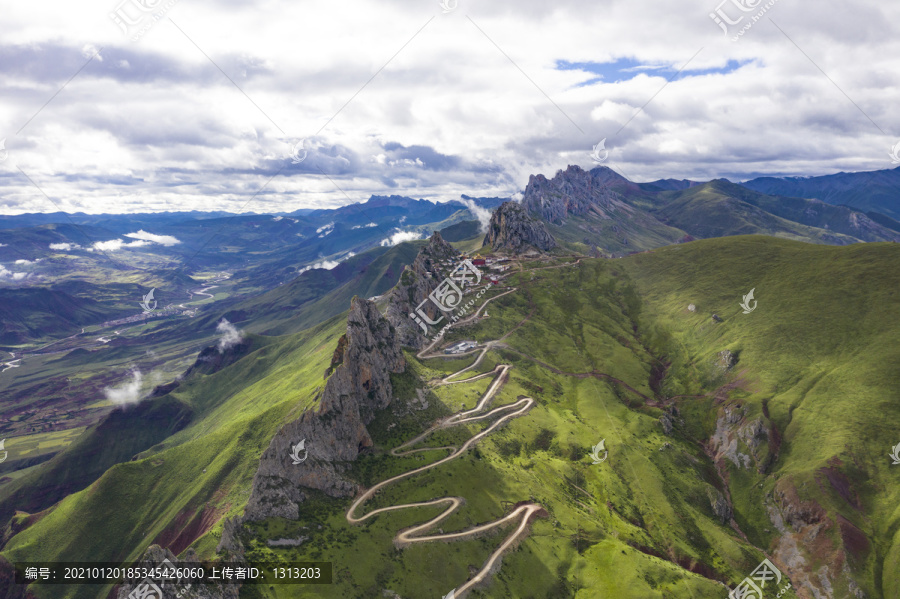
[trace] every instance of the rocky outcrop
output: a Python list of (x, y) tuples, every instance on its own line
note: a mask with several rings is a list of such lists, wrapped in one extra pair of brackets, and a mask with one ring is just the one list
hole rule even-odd
[(709, 499), (711, 508), (717, 519), (723, 524), (728, 523), (731, 519), (733, 514), (732, 509), (725, 497), (720, 491), (712, 487), (707, 487), (707, 495)]
[(739, 468), (749, 469), (752, 464), (756, 464), (758, 472), (764, 473), (770, 462), (767, 442), (771, 432), (762, 416), (750, 421), (746, 417), (746, 409), (739, 404), (725, 406), (717, 420), (716, 429), (710, 440), (710, 446), (716, 463), (726, 458)]
[[(393, 326), (381, 315), (373, 302), (353, 297), (347, 323), (346, 344), (341, 362), (327, 382), (317, 411), (307, 411), (299, 419), (285, 425), (275, 436), (263, 454), (253, 482), (251, 496), (244, 515), (245, 520), (252, 521), (274, 516), (295, 519), (299, 516), (298, 504), (306, 499), (303, 489), (315, 489), (333, 497), (352, 496), (357, 490), (357, 485), (342, 476), (347, 464), (374, 444), (365, 426), (372, 421), (377, 410), (387, 407), (391, 402), (393, 391), (389, 374), (405, 371), (405, 360)], [(302, 458), (298, 464), (291, 457), (293, 448), (303, 440), (306, 448), (295, 454)]]
[(724, 350), (717, 353), (717, 357), (714, 363), (718, 370), (724, 373), (732, 369), (737, 362), (737, 356), (729, 350)]
[(484, 245), (489, 245), (496, 251), (505, 251), (519, 254), (531, 250), (548, 251), (558, 246), (556, 242), (543, 223), (531, 215), (527, 210), (517, 203), (510, 201), (503, 204), (494, 212), (491, 218), (487, 234), (484, 240)]
[(550, 181), (543, 175), (532, 175), (523, 195), (522, 206), (529, 212), (555, 224), (562, 224), (570, 216), (578, 216), (593, 212), (604, 218), (610, 218), (613, 212), (622, 211), (629, 213), (633, 211), (632, 207), (623, 201), (621, 192), (640, 189), (637, 186), (608, 168), (600, 167), (588, 171), (571, 164), (565, 171), (560, 170)]
[[(458, 261), (460, 253), (442, 238), (440, 232), (434, 232), (427, 245), (421, 249), (413, 263), (405, 268), (397, 285), (391, 290), (386, 315), (387, 319), (396, 330), (399, 344), (421, 350), (425, 341), (425, 334), (420, 326), (410, 316), (417, 308), (451, 271)], [(425, 302), (422, 308), (430, 320), (435, 321), (441, 316), (438, 308), (431, 302)]]

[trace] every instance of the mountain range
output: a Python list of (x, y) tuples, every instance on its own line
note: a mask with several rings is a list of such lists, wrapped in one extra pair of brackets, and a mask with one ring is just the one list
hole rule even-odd
[[(0, 241), (31, 257), (34, 275), (0, 287), (3, 346), (12, 355), (0, 375), (0, 431), (10, 458), (0, 465), (0, 598), (128, 598), (135, 584), (15, 586), (10, 565), (22, 561), (141, 561), (331, 562), (335, 574), (330, 585), (232, 585), (193, 589), (209, 599), (301, 597), (649, 597), (725, 597), (767, 558), (779, 575), (764, 596), (884, 598), (900, 596), (897, 500), (900, 490), (888, 453), (896, 443), (900, 282), (900, 229), (888, 214), (819, 199), (772, 195), (724, 180), (633, 183), (610, 169), (569, 167), (551, 177), (532, 175), (520, 200), (463, 197), (459, 206), (393, 196), (326, 211), (304, 210), (282, 215), (74, 215), (67, 223), (24, 218), (0, 231)], [(139, 230), (147, 244), (89, 253), (79, 234), (128, 243)], [(137, 305), (153, 285), (160, 305), (147, 313)], [(467, 203), (493, 212), (488, 222), (473, 219)], [(59, 255), (49, 253), (49, 243), (79, 243)], [(166, 599), (184, 591), (168, 586)]]

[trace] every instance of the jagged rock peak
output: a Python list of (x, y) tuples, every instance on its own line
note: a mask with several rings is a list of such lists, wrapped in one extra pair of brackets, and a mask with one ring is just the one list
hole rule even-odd
[(492, 215), (487, 234), (484, 240), (484, 245), (490, 245), (496, 251), (506, 251), (516, 253), (521, 253), (535, 249), (542, 251), (548, 251), (558, 246), (555, 240), (547, 230), (544, 224), (529, 214), (527, 210), (516, 202), (510, 201), (502, 204)]
[(394, 327), (379, 312), (374, 302), (354, 296), (348, 316), (342, 359), (326, 382), (318, 410), (309, 410), (298, 419), (285, 425), (275, 436), (261, 457), (259, 468), (254, 478), (251, 495), (243, 520), (255, 521), (274, 516), (295, 519), (299, 516), (298, 504), (307, 498), (302, 488), (319, 490), (332, 497), (351, 496), (357, 491), (357, 485), (342, 476), (348, 462), (355, 460), (360, 452), (372, 446), (373, 442), (366, 428), (378, 411), (390, 405), (393, 394), (390, 374), (404, 372), (406, 364)]
[[(459, 259), (460, 252), (442, 238), (439, 232), (435, 231), (427, 244), (420, 250), (412, 264), (405, 267), (396, 286), (391, 290), (386, 315), (389, 322), (395, 327), (398, 339), (401, 345), (419, 349), (424, 345), (426, 332), (410, 317), (425, 300), (438, 286)], [(431, 302), (426, 302), (421, 308), (430, 320), (436, 320), (440, 315), (436, 306)]]
[(597, 167), (587, 172), (577, 165), (571, 165), (565, 170), (559, 170), (551, 180), (542, 175), (532, 175), (523, 196), (522, 205), (531, 213), (553, 223), (562, 223), (570, 215), (581, 215), (593, 210), (601, 214), (612, 208), (628, 208), (619, 195), (620, 191), (637, 190), (637, 186), (607, 167)]

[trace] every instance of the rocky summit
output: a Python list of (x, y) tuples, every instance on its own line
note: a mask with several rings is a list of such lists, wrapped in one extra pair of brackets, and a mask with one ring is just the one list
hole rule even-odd
[(638, 190), (637, 186), (610, 169), (602, 167), (586, 171), (575, 165), (571, 165), (564, 171), (560, 169), (551, 180), (540, 174), (531, 176), (523, 196), (522, 205), (528, 212), (555, 224), (561, 224), (570, 216), (581, 216), (591, 211), (609, 219), (611, 211), (622, 210), (629, 212), (633, 209), (623, 201), (622, 193)]
[(529, 214), (527, 210), (517, 203), (510, 201), (501, 205), (492, 215), (487, 234), (484, 240), (484, 245), (490, 245), (494, 250), (521, 253), (536, 249), (542, 251), (548, 251), (558, 246), (556, 241), (548, 231), (543, 223)]
[[(396, 286), (391, 290), (386, 314), (387, 318), (395, 328), (401, 345), (419, 349), (424, 345), (425, 334), (419, 325), (410, 316), (417, 308), (438, 286), (458, 259), (460, 253), (442, 238), (440, 233), (435, 231), (429, 241), (419, 252), (412, 264), (405, 267)], [(431, 302), (426, 302), (421, 308), (432, 321), (439, 318), (438, 308)]]
[[(365, 426), (373, 420), (376, 411), (387, 407), (391, 402), (393, 391), (389, 374), (403, 372), (406, 365), (394, 327), (381, 315), (373, 302), (354, 297), (348, 317), (346, 338), (342, 360), (328, 379), (318, 409), (306, 411), (299, 419), (285, 425), (275, 436), (261, 458), (258, 471), (254, 477), (251, 495), (244, 516), (246, 521), (255, 521), (274, 516), (296, 519), (299, 514), (298, 503), (305, 501), (304, 487), (319, 490), (332, 497), (350, 496), (356, 492), (356, 485), (343, 477), (344, 464), (356, 459), (359, 453), (374, 444)], [(294, 447), (303, 442), (305, 446), (298, 452), (294, 452)], [(303, 460), (298, 463), (291, 457), (293, 453)]]

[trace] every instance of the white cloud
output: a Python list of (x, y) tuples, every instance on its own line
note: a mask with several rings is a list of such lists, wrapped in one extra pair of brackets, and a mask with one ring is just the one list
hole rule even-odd
[(349, 252), (344, 256), (337, 260), (324, 260), (311, 265), (306, 266), (298, 271), (299, 275), (309, 270), (316, 269), (321, 269), (330, 270), (334, 268), (344, 261), (354, 256), (355, 252)]
[(323, 238), (332, 232), (333, 232), (334, 225), (333, 221), (321, 227), (317, 228), (316, 233), (319, 234), (317, 238)]
[[(105, 61), (94, 57), (68, 88), (10, 142), (18, 160), (41, 172), (41, 186), (65, 210), (91, 212), (245, 209), (272, 212), (334, 206), (403, 190), (428, 198), (457, 198), (461, 193), (506, 196), (538, 172), (549, 176), (570, 163), (590, 167), (590, 147), (606, 137), (612, 164), (632, 179), (729, 177), (738, 180), (760, 173), (810, 174), (891, 168), (888, 153), (900, 126), (895, 97), (900, 84), (900, 3), (866, 1), (818, 4), (778, 2), (736, 43), (729, 42), (709, 16), (718, 0), (661, 3), (649, 0), (608, 0), (601, 11), (585, 11), (583, 2), (520, 0), (472, 3), (444, 16), (436, 1), (411, 5), (405, 2), (280, 3), (276, 20), (253, 3), (178, 3), (174, 9), (191, 22), (190, 36), (266, 113), (257, 110), (223, 75), (172, 26), (154, 26), (138, 44), (131, 43), (105, 14), (72, 2), (45, 0), (39, 15), (27, 3), (5, 6), (0, 79), (11, 89), (3, 131), (23, 126), (9, 115), (29, 115), (86, 63), (84, 39), (104, 48)], [(28, 211), (34, 190), (23, 176), (0, 179), (0, 213)], [(286, 154), (301, 137), (310, 156), (293, 165)], [(315, 52), (284, 52), (283, 40), (298, 37)], [(394, 142), (429, 151), (392, 151)], [(357, 98), (353, 96), (374, 73), (376, 77)], [(354, 44), (329, 43), (350, 34)], [(380, 69), (414, 33), (416, 38)], [(240, 36), (220, 36), (220, 31), (242, 31)]]
[(69, 251), (75, 249), (82, 249), (78, 244), (66, 243), (51, 243), (48, 248), (52, 250)]
[(37, 263), (41, 261), (42, 259), (31, 260), (23, 259), (19, 259), (14, 262), (17, 265), (29, 265)]
[(216, 328), (217, 332), (221, 334), (220, 338), (217, 345), (219, 353), (221, 353), (240, 343), (243, 338), (243, 333), (227, 320), (224, 317), (218, 324)]
[(403, 242), (415, 240), (422, 238), (421, 234), (411, 231), (398, 231), (389, 237), (384, 239), (380, 242), (380, 246), (393, 246)]
[(357, 225), (352, 227), (352, 229), (368, 228), (373, 227), (378, 227), (377, 223), (372, 222), (365, 225)]
[(163, 235), (158, 235), (140, 230), (134, 233), (130, 233), (125, 235), (127, 237), (155, 243), (166, 246), (170, 246), (181, 243), (175, 236)]
[(13, 272), (4, 267), (1, 263), (0, 266), (0, 279), (6, 279), (15, 281), (19, 281), (24, 280), (27, 278), (31, 278), (32, 273), (17, 272)]
[(128, 243), (120, 239), (111, 240), (99, 242), (95, 242), (89, 250), (90, 251), (117, 251), (123, 248), (138, 247), (144, 246), (148, 244), (148, 242), (143, 240), (138, 240)]
[(108, 387), (103, 390), (107, 400), (117, 405), (121, 406), (138, 403), (141, 399), (141, 391), (143, 380), (143, 376), (139, 369), (132, 369), (132, 379), (124, 383), (117, 387)]
[(479, 222), (479, 226), (481, 233), (485, 233), (487, 231), (490, 221), (492, 213), (491, 211), (477, 205), (474, 201), (466, 199), (460, 199), (461, 202), (464, 203), (470, 212)]

